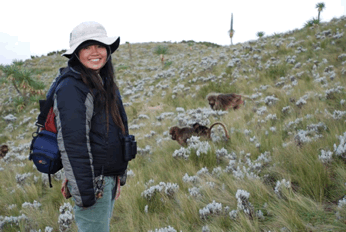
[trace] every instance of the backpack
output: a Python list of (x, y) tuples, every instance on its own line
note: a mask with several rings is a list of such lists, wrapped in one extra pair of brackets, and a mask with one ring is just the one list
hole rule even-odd
[(40, 113), (37, 118), (35, 125), (37, 126), (37, 131), (33, 133), (30, 149), (29, 160), (32, 160), (34, 164), (39, 172), (48, 174), (49, 182), (50, 187), (52, 188), (51, 179), (51, 174), (54, 174), (63, 168), (63, 167), (57, 141), (57, 131), (55, 123), (55, 115), (53, 111), (54, 96), (55, 90), (59, 84), (64, 78), (67, 75), (63, 75), (66, 68), (61, 68), (58, 75), (55, 80), (52, 84), (48, 92), (45, 100), (39, 100), (40, 108)]

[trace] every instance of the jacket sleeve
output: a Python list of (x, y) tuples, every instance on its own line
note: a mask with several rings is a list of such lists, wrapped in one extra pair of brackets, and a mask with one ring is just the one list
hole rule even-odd
[(69, 182), (71, 187), (70, 191), (77, 205), (81, 207), (88, 207), (93, 205), (96, 201), (95, 195), (93, 157), (91, 152), (89, 136), (91, 120), (93, 112), (93, 98), (90, 92), (86, 91), (84, 86), (79, 84), (77, 79), (71, 78), (67, 78), (60, 83), (55, 92), (54, 99), (54, 111), (56, 118), (58, 144), (66, 177)]

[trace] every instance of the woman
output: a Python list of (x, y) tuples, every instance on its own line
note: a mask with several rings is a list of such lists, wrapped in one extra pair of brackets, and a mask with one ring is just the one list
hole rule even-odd
[(74, 210), (75, 218), (79, 231), (96, 231), (101, 232), (108, 231), (114, 203), (116, 191), (119, 186), (119, 176), (124, 174), (128, 163), (123, 157), (123, 136), (128, 134), (127, 116), (124, 109), (119, 91), (114, 81), (114, 73), (110, 55), (119, 47), (120, 37), (108, 37), (104, 28), (101, 24), (94, 22), (84, 22), (73, 29), (70, 35), (70, 49), (62, 55), (69, 58), (68, 66), (63, 72), (64, 79), (59, 84), (55, 91), (53, 108), (58, 132), (58, 143), (66, 178), (68, 182), (67, 186), (75, 202)]

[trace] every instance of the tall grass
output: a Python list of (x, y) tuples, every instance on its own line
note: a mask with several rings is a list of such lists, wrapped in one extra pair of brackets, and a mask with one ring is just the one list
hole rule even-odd
[[(114, 214), (111, 220), (111, 231), (153, 231), (170, 226), (177, 231), (200, 231), (207, 226), (212, 231), (343, 231), (345, 227), (346, 209), (338, 206), (346, 193), (346, 163), (342, 156), (335, 156), (334, 147), (340, 143), (339, 138), (346, 131), (345, 116), (338, 119), (333, 116), (334, 111), (346, 112), (346, 94), (344, 89), (326, 94), (327, 90), (345, 86), (344, 69), (345, 57), (337, 58), (346, 51), (345, 36), (338, 39), (328, 36), (324, 39), (316, 39), (316, 34), (329, 29), (335, 34), (337, 28), (344, 28), (345, 19), (340, 19), (313, 29), (305, 28), (284, 34), (269, 36), (258, 41), (226, 47), (188, 41), (192, 46), (183, 43), (145, 44), (131, 44), (132, 60), (129, 67), (127, 49), (120, 49), (112, 57), (116, 65), (118, 83), (122, 93), (129, 89), (136, 91), (123, 97), (130, 126), (138, 125), (129, 131), (136, 136), (140, 153), (129, 163), (127, 184), (121, 188), (120, 198), (115, 203)], [(21, 112), (17, 109), (22, 103), (13, 88), (9, 88), (3, 72), (0, 72), (0, 104), (1, 116), (12, 114), (17, 117), (17, 121), (9, 122), (0, 117), (0, 144), (10, 144), (12, 160), (0, 160), (0, 216), (18, 216), (24, 213), (28, 219), (15, 224), (5, 224), (2, 231), (43, 231), (47, 225), (58, 231), (59, 207), (66, 202), (73, 204), (72, 200), (64, 200), (60, 192), (60, 181), (53, 178), (53, 188), (48, 187), (44, 177), (34, 169), (30, 160), (20, 160), (17, 155), (28, 155), (27, 145), (30, 141), (37, 112), (39, 95), (31, 96), (29, 103)], [(219, 121), (225, 124), (230, 136), (230, 141), (207, 141), (211, 148), (198, 156), (193, 148), (187, 159), (173, 157), (173, 153), (182, 147), (168, 135), (169, 128), (191, 119), (202, 120), (204, 110), (210, 110), (206, 97), (210, 92), (223, 93), (237, 93), (247, 96), (246, 103), (237, 110), (230, 110), (225, 114), (216, 111), (208, 117), (210, 124)], [(20, 67), (30, 67), (33, 78), (48, 87), (59, 67), (66, 63), (65, 58), (49, 56), (16, 63)], [(144, 198), (142, 192), (162, 182), (176, 184), (180, 187), (174, 194), (168, 196), (164, 191), (156, 192), (151, 199)], [(238, 208), (237, 190), (245, 190), (249, 195), (248, 201), (252, 207), (250, 215)], [(213, 202), (221, 203), (222, 211), (202, 217), (199, 212)], [(306, 136), (312, 139), (308, 142), (298, 140), (296, 135), (315, 125), (317, 129)], [(212, 57), (216, 64), (206, 71), (199, 63), (204, 57)], [(322, 150), (333, 152), (332, 159), (324, 164), (319, 157)], [(296, 62), (303, 64), (299, 69), (286, 62), (287, 56), (296, 56)], [(23, 184), (17, 183), (16, 174), (32, 173)], [(37, 201), (42, 205), (38, 209), (22, 207), (23, 203)], [(239, 66), (227, 67), (228, 59), (241, 59)], [(157, 54), (164, 54), (167, 62), (163, 67), (158, 61)], [(223, 148), (227, 150), (227, 157), (217, 157), (216, 153)], [(196, 182), (189, 182), (182, 178), (186, 175), (197, 178)], [(266, 96), (278, 99), (273, 103), (265, 102)], [(290, 186), (283, 187), (279, 185), (283, 180), (289, 182)], [(334, 80), (329, 72), (325, 72), (326, 68), (335, 72)], [(237, 215), (234, 219), (229, 213), (237, 209)], [(175, 73), (168, 77), (164, 75), (168, 70)], [(71, 231), (77, 231), (76, 224), (72, 223)], [(298, 53), (298, 46), (308, 50)], [(315, 80), (325, 76), (324, 83)], [(164, 119), (163, 114), (168, 112), (172, 114)], [(22, 122), (31, 116), (29, 122)], [(213, 131), (217, 134), (218, 129), (214, 127)], [(255, 54), (262, 58), (254, 59)], [(143, 152), (149, 145), (149, 151)]]

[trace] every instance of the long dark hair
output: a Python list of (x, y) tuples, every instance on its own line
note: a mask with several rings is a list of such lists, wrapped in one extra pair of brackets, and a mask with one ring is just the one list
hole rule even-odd
[(107, 133), (109, 129), (109, 114), (110, 112), (113, 121), (121, 130), (125, 135), (125, 127), (121, 117), (120, 112), (118, 106), (118, 102), (119, 100), (117, 94), (118, 88), (114, 80), (115, 79), (115, 75), (110, 55), (106, 63), (101, 69), (99, 74), (102, 78), (104, 83), (101, 82), (97, 72), (86, 68), (79, 60), (76, 56), (74, 61), (79, 64), (81, 75), (83, 81), (91, 90), (94, 89), (97, 91), (97, 96), (95, 96), (96, 101), (95, 103), (97, 107), (104, 107), (106, 111)]

